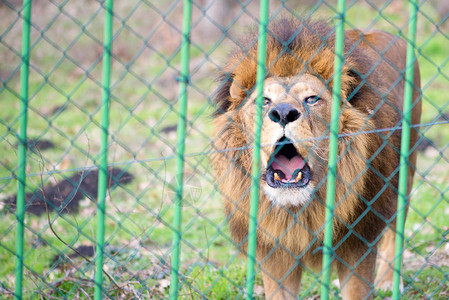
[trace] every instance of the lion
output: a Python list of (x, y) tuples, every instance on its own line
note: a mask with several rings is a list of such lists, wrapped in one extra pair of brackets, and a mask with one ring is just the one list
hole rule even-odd
[[(266, 73), (263, 92), (263, 120), (261, 132), (261, 161), (256, 258), (261, 270), (266, 299), (297, 299), (303, 270), (320, 270), (322, 262), (326, 189), (333, 78), (335, 31), (328, 21), (296, 18), (279, 18), (268, 25), (266, 57)], [(333, 266), (337, 271), (343, 299), (373, 299), (374, 286), (381, 288), (391, 287), (393, 273), (394, 247), (402, 114), (405, 79), (406, 43), (398, 37), (382, 31), (372, 30), (368, 31), (350, 30), (345, 32), (340, 105), (337, 174), (335, 193), (335, 213), (333, 221)], [(232, 237), (242, 253), (246, 254), (249, 216), (254, 120), (256, 106), (257, 32), (245, 36), (220, 72), (218, 89), (215, 97), (216, 111), (213, 118), (215, 155), (212, 159), (219, 191), (222, 195)], [(412, 124), (419, 124), (421, 112), (419, 68), (416, 62), (414, 66)], [(414, 150), (419, 133), (412, 125), (407, 186), (407, 195), (411, 191), (417, 154)], [(379, 269), (375, 278), (376, 258), (379, 262)]]

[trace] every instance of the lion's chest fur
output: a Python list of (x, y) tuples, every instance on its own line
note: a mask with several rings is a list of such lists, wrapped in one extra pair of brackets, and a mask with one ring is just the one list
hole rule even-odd
[[(316, 199), (310, 199), (309, 203), (302, 207), (282, 207), (273, 205), (262, 193), (259, 200), (257, 240), (258, 250), (267, 253), (275, 251), (277, 254), (282, 253), (296, 256), (304, 263), (312, 267), (316, 267), (321, 263), (322, 245), (324, 229), (325, 206)], [(232, 201), (225, 201), (226, 210), (230, 225), (231, 232), (234, 238), (240, 244), (242, 252), (246, 252), (246, 244), (249, 220), (248, 216), (250, 201), (248, 196), (236, 203)], [(333, 225), (334, 239), (336, 242), (349, 231), (342, 223), (335, 220)], [(238, 192), (235, 188), (244, 187), (236, 185), (232, 192)], [(319, 191), (321, 197), (323, 196)]]

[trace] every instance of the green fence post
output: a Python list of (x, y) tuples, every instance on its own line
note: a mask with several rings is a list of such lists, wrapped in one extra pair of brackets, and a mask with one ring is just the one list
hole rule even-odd
[(105, 200), (107, 191), (108, 169), (107, 163), (108, 139), (109, 115), (110, 84), (111, 66), (112, 27), (113, 19), (113, 0), (106, 0), (105, 5), (104, 41), (104, 45), (102, 77), (102, 96), (101, 119), (101, 143), (98, 184), (97, 229), (96, 263), (95, 280), (95, 299), (102, 299), (103, 285), (103, 271), (105, 219)]
[(341, 70), (343, 65), (344, 37), (345, 7), (345, 0), (339, 0), (337, 10), (337, 18), (339, 22), (336, 27), (335, 54), (334, 70), (332, 96), (332, 105), (330, 131), (329, 151), (328, 172), (326, 198), (325, 227), (323, 246), (323, 262), (322, 266), (321, 299), (326, 300), (329, 298), (330, 277), (332, 258), (331, 260), (332, 248), (332, 222), (334, 214), (335, 186), (336, 178), (337, 156), (338, 132), (338, 123), (340, 106), (341, 84)]
[(246, 287), (247, 299), (253, 299), (253, 289), (255, 277), (256, 249), (257, 235), (257, 216), (259, 196), (260, 159), (260, 146), (261, 138), (262, 116), (263, 94), (263, 87), (265, 76), (266, 42), (268, 18), (268, 0), (260, 0), (260, 16), (259, 25), (258, 48), (257, 68), (256, 89), (256, 104), (255, 123), (253, 161), (251, 176), (252, 182), (250, 197), (251, 197), (249, 217), (248, 242), (247, 280)]
[(28, 92), (29, 66), (30, 38), (31, 10), (31, 0), (23, 0), (23, 15), (22, 52), (20, 78), (20, 127), (18, 149), (18, 187), (16, 205), (17, 231), (16, 234), (16, 253), (15, 276), (15, 293), (14, 295), (16, 299), (22, 299), (23, 273), (24, 231), (25, 198), (26, 176), (27, 135)]
[(409, 28), (407, 44), (406, 67), (403, 112), (401, 143), (400, 168), (399, 171), (398, 196), (396, 230), (395, 253), (393, 288), (393, 299), (399, 299), (401, 293), (399, 288), (400, 284), (403, 245), (404, 237), (405, 215), (405, 211), (407, 203), (407, 184), (408, 160), (410, 141), (410, 129), (413, 89), (414, 65), (415, 60), (414, 51), (416, 36), (416, 25), (418, 5), (416, 0), (411, 0), (409, 8)]
[(179, 92), (179, 113), (177, 131), (176, 166), (177, 166), (176, 177), (177, 184), (174, 205), (173, 236), (172, 245), (171, 270), (170, 299), (177, 299), (178, 295), (178, 280), (180, 260), (180, 248), (182, 224), (182, 201), (183, 185), (184, 163), (184, 157), (186, 130), (187, 98), (187, 89), (189, 82), (189, 70), (190, 48), (191, 15), (192, 5), (191, 0), (184, 0), (183, 5), (183, 21), (182, 34), (181, 57), (180, 83)]

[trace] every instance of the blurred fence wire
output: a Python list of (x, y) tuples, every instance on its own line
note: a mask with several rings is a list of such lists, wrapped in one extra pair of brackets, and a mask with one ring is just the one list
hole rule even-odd
[[(213, 100), (221, 88), (216, 79), (230, 53), (243, 47), (240, 39), (250, 27), (256, 28), (265, 19), (260, 14), (261, 5), (269, 4), (268, 22), (283, 16), (298, 18), (306, 16), (335, 19), (334, 25), (344, 19), (344, 29), (381, 29), (407, 40), (409, 21), (409, 1), (347, 1), (341, 15), (335, 0), (269, 1), (212, 0), (185, 1), (145, 0), (116, 1), (83, 0), (0, 0), (0, 215), (0, 296), (22, 298), (195, 298), (221, 299), (253, 297), (264, 298), (259, 261), (249, 266), (247, 279), (246, 257), (240, 255), (241, 245), (232, 239), (222, 202), (223, 195), (212, 171), (211, 155), (215, 155), (212, 121), (216, 105)], [(449, 1), (416, 0), (416, 40), (411, 43), (420, 66), (422, 110), (421, 124), (411, 127), (419, 131), (418, 159), (400, 253), (404, 263), (400, 274), (404, 287), (393, 296), (405, 299), (447, 299), (449, 295), (449, 245), (448, 241), (449, 187)], [(323, 285), (331, 298), (339, 298), (339, 286), (334, 275), (328, 282), (307, 268), (304, 273), (299, 297), (315, 300)], [(374, 298), (383, 299), (391, 296), (391, 292), (378, 290)], [(237, 147), (223, 150), (227, 152), (244, 150)]]

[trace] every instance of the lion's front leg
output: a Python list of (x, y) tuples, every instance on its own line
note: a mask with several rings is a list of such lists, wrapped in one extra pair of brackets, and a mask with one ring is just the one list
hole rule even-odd
[(382, 238), (379, 247), (379, 256), (378, 254), (379, 267), (376, 278), (376, 289), (387, 290), (391, 290), (393, 286), (394, 265), (395, 249), (395, 233), (390, 227), (388, 229)]
[(270, 253), (269, 256), (258, 254), (258, 260), (262, 262), (261, 264), (261, 269), (266, 299), (274, 300), (289, 299), (297, 299), (301, 280), (302, 269), (299, 265), (299, 262), (290, 255), (284, 252), (283, 255), (278, 255), (279, 250), (274, 253)]
[(365, 250), (370, 252), (365, 256), (366, 252), (361, 251), (357, 253), (348, 253), (347, 257), (342, 257), (342, 261), (337, 262), (337, 268), (341, 289), (341, 297), (345, 300), (373, 299), (375, 270), (376, 262), (376, 256), (375, 252), (365, 247)]

